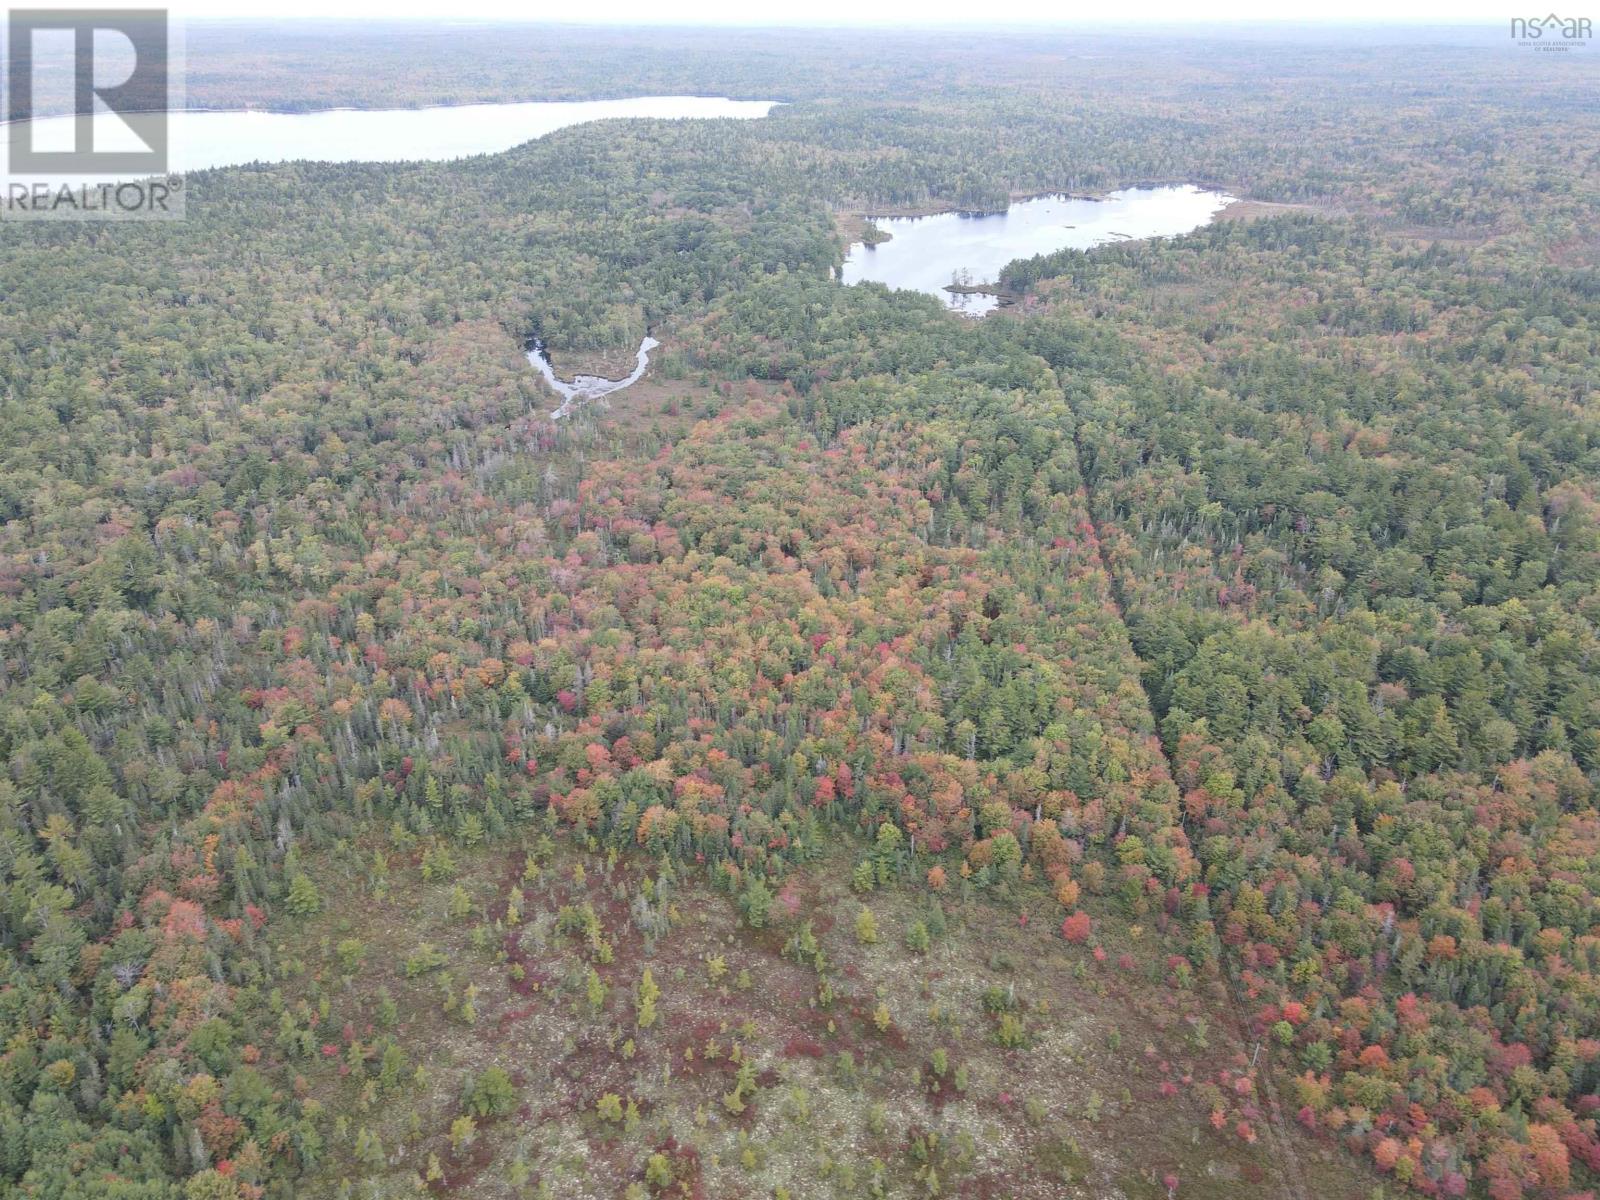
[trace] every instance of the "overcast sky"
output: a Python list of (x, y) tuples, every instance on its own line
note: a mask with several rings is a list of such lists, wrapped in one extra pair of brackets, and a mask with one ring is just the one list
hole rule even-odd
[[(997, 7), (967, 0), (883, 0), (863, 5), (860, 0), (661, 0), (596, 0), (580, 5), (529, 0), (171, 0), (168, 6), (191, 17), (337, 17), (370, 19), (503, 20), (647, 24), (885, 24), (889, 25), (1008, 24), (1162, 24), (1273, 20), (1442, 24), (1504, 23), (1529, 5), (1512, 0), (1309, 0), (1295, 5), (1279, 0), (1099, 0), (1013, 0)], [(1557, 10), (1583, 16), (1594, 11), (1596, 0), (1559, 0)]]

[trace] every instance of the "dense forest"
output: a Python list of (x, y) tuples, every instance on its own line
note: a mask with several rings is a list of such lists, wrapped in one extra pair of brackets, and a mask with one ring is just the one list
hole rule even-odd
[[(191, 38), (190, 103), (285, 107), (694, 92), (787, 100), (762, 121), (598, 122), (457, 164), (256, 166), (191, 175), (183, 223), (0, 227), (0, 1191), (22, 1197), (553, 1196), (1423, 1196), (1576, 1200), (1600, 1187), (1600, 410), (1600, 115), (1595, 58), (1426, 41), (576, 31), (257, 36), (218, 26)], [(1000, 207), (1024, 193), (1105, 190), (1145, 182), (1206, 182), (1282, 208), (1169, 239), (1042, 256), (1005, 269), (1006, 310), (974, 323), (922, 295), (835, 283), (850, 221), (878, 212)], [(646, 381), (561, 423), (521, 347), (536, 332), (565, 370), (629, 353), (647, 331), (663, 342)]]

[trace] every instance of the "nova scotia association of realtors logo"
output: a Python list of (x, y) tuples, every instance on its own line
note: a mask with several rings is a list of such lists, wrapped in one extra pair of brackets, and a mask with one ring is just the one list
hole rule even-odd
[(1518, 45), (1538, 50), (1562, 52), (1586, 47), (1593, 34), (1592, 18), (1586, 17), (1562, 17), (1552, 13), (1542, 17), (1517, 17), (1511, 19), (1511, 37)]
[(182, 216), (183, 180), (169, 174), (170, 144), (169, 112), (179, 106), (171, 27), (166, 9), (99, 8), (95, 9), (11, 9), (7, 20), (3, 191), (0, 195), (0, 217), (13, 219), (158, 220)]

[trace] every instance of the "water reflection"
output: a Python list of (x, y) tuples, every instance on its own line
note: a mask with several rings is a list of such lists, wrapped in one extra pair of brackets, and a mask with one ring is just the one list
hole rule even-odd
[(1016, 203), (1002, 214), (949, 213), (916, 218), (875, 218), (872, 223), (891, 238), (872, 247), (860, 242), (851, 247), (841, 276), (845, 284), (876, 280), (894, 288), (918, 290), (940, 297), (954, 311), (976, 316), (994, 309), (1000, 300), (985, 292), (951, 292), (949, 288), (992, 284), (1010, 261), (1071, 247), (1085, 249), (1119, 240), (1183, 234), (1205, 224), (1234, 198), (1186, 185), (1117, 191), (1099, 200), (1050, 195)]
[[(573, 124), (613, 118), (755, 118), (767, 116), (775, 101), (739, 101), (718, 97), (659, 96), (594, 101), (478, 104), (412, 109), (359, 110), (343, 109), (291, 114), (254, 111), (183, 111), (169, 114), (170, 170), (175, 173), (242, 164), (296, 161), (353, 162), (442, 161), (502, 151)], [(71, 145), (73, 116), (41, 118), (33, 122), (37, 145), (55, 145), (63, 138)], [(116, 115), (108, 112), (95, 117), (95, 145), (117, 149), (131, 134)], [(0, 141), (10, 142), (17, 126), (0, 124)]]
[(562, 381), (555, 373), (543, 341), (536, 337), (529, 340), (526, 358), (539, 372), (549, 386), (563, 398), (563, 403), (551, 414), (554, 421), (565, 417), (579, 404), (605, 396), (627, 387), (641, 379), (648, 365), (650, 351), (661, 344), (655, 339), (647, 335), (641, 342), (637, 352), (635, 369), (621, 380), (610, 380), (590, 375), (577, 375), (569, 382)]

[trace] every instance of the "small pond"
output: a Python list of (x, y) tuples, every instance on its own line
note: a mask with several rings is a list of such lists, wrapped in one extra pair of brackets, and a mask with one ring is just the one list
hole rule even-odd
[(1084, 249), (1116, 241), (1183, 234), (1208, 223), (1233, 197), (1189, 185), (1122, 190), (1100, 199), (1045, 196), (1015, 203), (1004, 213), (947, 213), (923, 217), (873, 218), (873, 224), (891, 239), (874, 246), (853, 244), (843, 266), (842, 281), (847, 284), (876, 280), (894, 288), (918, 290), (937, 296), (952, 309), (976, 317), (997, 307), (998, 298), (982, 292), (959, 293), (948, 290), (952, 284), (969, 286), (993, 283), (1007, 262), (1070, 247)]

